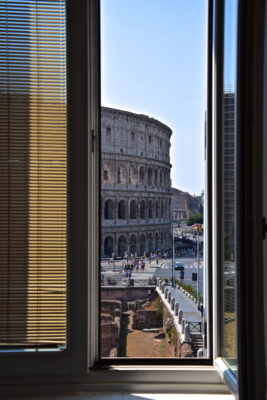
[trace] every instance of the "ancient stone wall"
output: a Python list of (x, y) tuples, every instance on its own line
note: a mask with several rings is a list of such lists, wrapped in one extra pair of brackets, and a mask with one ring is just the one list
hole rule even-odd
[(154, 328), (158, 327), (162, 325), (162, 321), (158, 316), (158, 312), (154, 310), (138, 310), (133, 316), (133, 323), (132, 325), (133, 329), (141, 330), (147, 328), (147, 329)]
[(121, 319), (122, 303), (117, 300), (106, 300), (101, 302), (101, 311), (100, 316), (101, 322), (100, 326), (101, 338), (101, 357), (116, 357), (118, 356), (120, 337), (121, 323)]
[(122, 305), (126, 304), (129, 302), (139, 300), (144, 300), (149, 298), (153, 298), (153, 296), (157, 294), (155, 286), (137, 287), (107, 287), (101, 286), (101, 297), (102, 301), (109, 300), (118, 300), (122, 302)]

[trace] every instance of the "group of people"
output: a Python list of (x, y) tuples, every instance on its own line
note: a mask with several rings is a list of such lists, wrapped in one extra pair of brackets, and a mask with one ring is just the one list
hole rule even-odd
[(142, 257), (139, 261), (139, 259), (133, 259), (135, 258), (128, 260), (127, 261), (124, 265), (123, 269), (125, 276), (130, 278), (132, 276), (132, 272), (134, 271), (138, 272), (139, 270), (139, 269), (143, 271), (145, 270), (145, 261)]

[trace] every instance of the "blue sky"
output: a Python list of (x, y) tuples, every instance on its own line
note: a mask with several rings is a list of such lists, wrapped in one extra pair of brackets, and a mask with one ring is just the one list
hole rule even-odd
[(172, 128), (173, 132), (171, 143), (172, 182), (174, 187), (194, 193), (199, 194), (204, 187), (204, 115), (206, 107), (206, 39), (207, 17), (207, 0), (101, 0), (101, 86), (102, 105), (118, 108), (148, 115), (160, 120)]

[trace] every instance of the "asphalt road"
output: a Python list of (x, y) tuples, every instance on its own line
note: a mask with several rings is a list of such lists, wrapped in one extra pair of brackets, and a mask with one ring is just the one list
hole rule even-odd
[[(197, 259), (192, 257), (188, 258), (182, 258), (180, 257), (175, 259), (175, 262), (182, 262), (184, 265), (184, 278), (183, 283), (192, 285), (197, 290), (197, 282), (192, 280), (192, 273), (197, 273)], [(161, 266), (161, 268), (156, 268), (154, 275), (161, 278), (172, 278), (172, 260), (168, 260), (166, 263)], [(199, 288), (201, 295), (203, 292), (203, 259), (200, 259), (199, 278)], [(180, 279), (180, 271), (174, 270), (174, 275), (175, 279)]]
[[(162, 278), (172, 278), (172, 261), (173, 260), (169, 259), (165, 262), (163, 264), (161, 259), (158, 266), (154, 260), (151, 264), (147, 261), (145, 271), (138, 270), (138, 272), (134, 271), (132, 274), (132, 278), (139, 281), (146, 280), (154, 276)], [(184, 278), (183, 282), (192, 286), (197, 290), (197, 282), (192, 280), (192, 273), (197, 273), (197, 259), (194, 257), (182, 258), (180, 257), (175, 259), (175, 262), (182, 262), (184, 265)], [(122, 261), (116, 261), (114, 269), (114, 264), (110, 264), (107, 262), (101, 262), (104, 271), (102, 272), (106, 279), (109, 277), (118, 281), (123, 278), (123, 274), (120, 273), (123, 265)], [(200, 259), (199, 278), (199, 287), (200, 293), (203, 293), (203, 259)], [(174, 271), (175, 279), (180, 279), (180, 271)]]

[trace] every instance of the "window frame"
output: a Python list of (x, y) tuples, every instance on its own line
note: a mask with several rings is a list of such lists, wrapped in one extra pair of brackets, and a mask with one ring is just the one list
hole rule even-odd
[[(208, 49), (208, 106), (205, 143), (208, 189), (207, 203), (208, 233), (213, 241), (206, 246), (206, 259), (213, 268), (213, 277), (210, 270), (208, 303), (212, 311), (208, 317), (210, 322), (209, 343), (214, 339), (211, 356), (214, 361), (213, 365), (197, 365), (196, 360), (175, 365), (143, 365), (132, 365), (95, 366), (99, 344), (98, 329), (99, 315), (98, 310), (99, 290), (94, 283), (98, 280), (100, 232), (99, 204), (100, 196), (99, 183), (100, 171), (99, 152), (100, 146), (99, 129), (100, 125), (99, 70), (100, 57), (99, 50), (100, 39), (99, 28), (99, 0), (68, 0), (67, 4), (68, 86), (69, 172), (69, 255), (68, 318), (70, 322), (68, 332), (69, 350), (61, 353), (17, 354), (0, 354), (1, 393), (17, 394), (19, 385), (21, 393), (36, 393), (42, 391), (123, 391), (155, 391), (193, 393), (230, 393), (222, 380), (228, 380), (224, 362), (220, 358), (218, 312), (221, 308), (211, 282), (218, 284), (216, 269), (218, 258), (216, 237), (213, 233), (218, 231), (216, 210), (212, 207), (218, 200), (216, 184), (217, 159), (211, 156), (211, 151), (218, 155), (217, 143), (212, 133), (217, 127), (218, 99), (220, 95), (216, 86), (220, 74), (218, 60), (213, 58), (212, 51), (219, 57), (218, 48), (213, 49), (213, 42), (220, 29), (212, 24), (216, 8), (215, 24), (219, 23), (218, 0), (209, 0)], [(253, 170), (243, 182), (244, 172), (238, 176), (240, 193), (248, 193), (249, 184), (253, 184), (255, 192), (238, 210), (238, 228), (248, 227), (243, 216), (252, 216), (244, 209), (247, 204), (259, 204), (258, 196), (261, 192), (261, 178), (253, 182), (262, 165), (256, 156), (261, 144), (260, 126), (247, 127), (244, 115), (252, 109), (262, 122), (263, 110), (257, 106), (262, 104), (260, 85), (262, 81), (257, 75), (260, 69), (261, 57), (255, 57), (255, 41), (249, 42), (254, 33), (261, 34), (257, 18), (262, 16), (263, 0), (259, 0), (256, 7), (253, 1), (239, 2), (239, 31), (238, 68), (238, 133), (245, 131), (238, 154), (240, 167), (248, 171), (247, 161), (251, 142), (255, 147)], [(247, 316), (239, 322), (245, 336), (240, 340), (238, 351), (239, 363), (243, 362), (239, 375), (239, 393), (246, 400), (246, 392), (261, 395), (260, 384), (264, 387), (263, 360), (253, 356), (254, 347), (246, 354), (250, 332)], [(238, 311), (240, 316), (241, 299), (246, 299), (246, 285), (251, 259), (255, 260), (259, 248), (255, 247), (247, 260), (239, 249), (239, 265), (244, 262), (246, 275), (240, 281)], [(263, 270), (260, 258), (256, 260), (258, 276), (254, 273), (252, 296), (254, 300), (249, 309), (253, 313), (257, 308), (257, 302), (263, 299), (263, 291), (257, 292)], [(261, 232), (262, 220), (258, 210), (254, 209), (253, 229)], [(238, 238), (248, 243), (252, 234), (243, 229)], [(252, 338), (262, 339), (264, 331), (260, 333), (252, 329)], [(262, 48), (262, 39), (257, 42), (257, 50)], [(250, 56), (256, 62), (249, 68)], [(258, 83), (254, 87), (248, 86), (250, 81)], [(248, 14), (252, 7), (254, 11), (253, 18)], [(246, 91), (254, 94), (250, 99)], [(79, 265), (79, 275), (77, 271), (75, 265)], [(251, 388), (256, 381), (256, 389)], [(251, 362), (255, 370), (250, 369)]]

